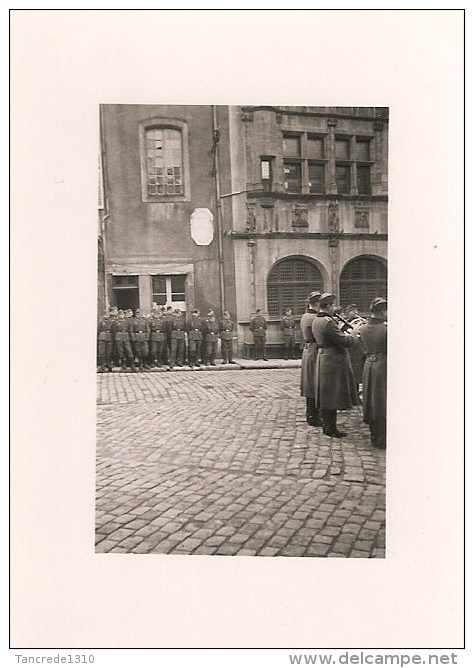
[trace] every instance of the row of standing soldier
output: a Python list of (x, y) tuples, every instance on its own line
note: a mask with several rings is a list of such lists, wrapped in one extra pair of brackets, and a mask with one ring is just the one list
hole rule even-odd
[(187, 351), (187, 362), (191, 367), (210, 364), (214, 366), (219, 340), (221, 341), (221, 352), (224, 364), (233, 362), (232, 343), (234, 324), (226, 310), (219, 322), (211, 308), (203, 318), (197, 309), (193, 309), (188, 321), (182, 311), (170, 307), (166, 310), (153, 309), (149, 317), (145, 316), (139, 308), (127, 315), (125, 311), (112, 307), (110, 314), (105, 312), (98, 322), (98, 362), (100, 371), (112, 371), (113, 364), (120, 364), (123, 369), (127, 366), (136, 371), (169, 364), (170, 368), (183, 365)]
[(387, 300), (378, 297), (373, 300), (370, 308), (371, 314), (370, 320), (356, 328), (352, 328), (350, 333), (339, 326), (334, 317), (336, 296), (329, 293), (312, 292), (309, 296), (307, 313), (302, 316), (300, 324), (305, 345), (302, 356), (301, 377), (301, 393), (306, 399), (306, 420), (309, 425), (323, 428), (323, 433), (329, 436), (340, 438), (348, 434), (337, 428), (337, 410), (346, 410), (359, 404), (358, 390), (353, 371), (349, 350), (360, 342), (364, 353), (362, 382), (363, 419), (369, 426), (372, 446), (385, 450), (386, 444), (386, 408)]

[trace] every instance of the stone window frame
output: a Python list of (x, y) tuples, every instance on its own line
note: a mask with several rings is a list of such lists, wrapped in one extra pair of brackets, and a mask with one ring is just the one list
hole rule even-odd
[[(187, 122), (173, 118), (153, 117), (139, 123), (140, 170), (141, 174), (142, 201), (148, 203), (183, 202), (189, 202), (191, 198), (190, 169), (189, 162), (189, 134)], [(184, 193), (180, 194), (173, 194), (151, 195), (148, 192), (148, 179), (147, 164), (146, 141), (146, 131), (153, 129), (170, 129), (177, 130), (181, 133), (182, 155), (182, 176)]]
[[(334, 166), (335, 174), (338, 166), (349, 168), (350, 174), (350, 183), (349, 192), (345, 192), (341, 193), (337, 192), (337, 178), (335, 179), (336, 185), (336, 191), (338, 195), (372, 195), (372, 177), (373, 179), (372, 169), (374, 164), (373, 155), (373, 135), (358, 133), (343, 133), (339, 132), (335, 134), (334, 141), (343, 140), (348, 142), (349, 152), (347, 158), (336, 158), (336, 151), (334, 145)], [(357, 171), (359, 166), (369, 169), (368, 187), (365, 192), (359, 192)], [(357, 157), (357, 143), (361, 144), (364, 143), (368, 145), (368, 160), (362, 160)]]
[[(328, 134), (320, 132), (308, 130), (298, 130), (282, 129), (282, 143), (283, 171), (286, 165), (299, 165), (300, 169), (300, 191), (294, 191), (288, 190), (283, 186), (284, 190), (290, 194), (326, 194), (327, 180), (326, 167), (328, 163)], [(311, 190), (309, 178), (309, 165), (319, 165), (323, 166), (323, 176), (324, 192), (319, 193)], [(299, 139), (299, 154), (294, 156), (285, 155), (283, 149), (283, 141), (286, 137)], [(310, 157), (308, 149), (308, 142), (317, 139), (322, 140), (323, 156), (319, 158)], [(285, 181), (285, 178), (283, 178), (283, 185)]]

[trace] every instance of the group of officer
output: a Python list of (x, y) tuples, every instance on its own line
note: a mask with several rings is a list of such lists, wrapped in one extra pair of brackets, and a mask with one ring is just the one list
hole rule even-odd
[(113, 307), (102, 315), (98, 324), (98, 358), (99, 372), (112, 371), (113, 365), (119, 365), (123, 371), (127, 366), (133, 371), (156, 368), (167, 364), (171, 368), (184, 365), (185, 361), (192, 367), (210, 364), (214, 366), (219, 340), (221, 341), (221, 352), (223, 364), (233, 363), (232, 343), (234, 328), (234, 324), (228, 311), (224, 312), (222, 320), (218, 321), (211, 308), (202, 318), (198, 309), (193, 309), (188, 321), (181, 310), (154, 305), (149, 317), (145, 315), (139, 307), (134, 314), (131, 309), (124, 310)]
[(358, 389), (349, 351), (356, 346), (361, 346), (363, 360), (362, 383), (363, 418), (369, 427), (373, 447), (386, 449), (386, 388), (387, 366), (387, 301), (379, 296), (373, 300), (370, 307), (371, 314), (368, 321), (358, 319), (360, 324), (352, 326), (350, 321), (355, 322), (356, 305), (350, 305), (346, 311), (348, 318), (336, 318), (335, 294), (313, 292), (309, 295), (307, 312), (302, 316), (300, 323), (304, 344), (301, 369), (301, 395), (306, 398), (306, 420), (309, 425), (322, 428), (325, 435), (340, 438), (348, 435), (337, 428), (337, 411), (359, 405)]

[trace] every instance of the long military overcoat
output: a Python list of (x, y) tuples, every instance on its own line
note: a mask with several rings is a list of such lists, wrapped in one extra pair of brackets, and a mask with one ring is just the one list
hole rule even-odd
[(301, 361), (300, 392), (302, 396), (309, 398), (314, 398), (315, 394), (315, 370), (317, 354), (317, 347), (312, 330), (312, 323), (317, 314), (315, 310), (311, 309), (301, 317), (300, 326), (302, 333), (302, 338), (304, 345)]
[(359, 404), (356, 386), (349, 354), (349, 349), (354, 343), (353, 337), (340, 331), (335, 322), (331, 317), (323, 313), (318, 313), (312, 323), (312, 332), (318, 347), (314, 382), (316, 407), (323, 410), (346, 409)]
[(362, 381), (363, 385), (363, 413), (364, 421), (369, 424), (380, 420), (384, 420), (386, 416), (387, 376), (387, 326), (383, 319), (371, 317), (368, 323), (361, 326), (360, 331), (360, 336), (366, 355), (363, 371)]

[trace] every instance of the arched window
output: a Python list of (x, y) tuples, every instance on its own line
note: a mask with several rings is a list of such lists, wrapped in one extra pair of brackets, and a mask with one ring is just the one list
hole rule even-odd
[(190, 193), (188, 132), (186, 123), (178, 120), (156, 118), (141, 122), (139, 128), (142, 192), (142, 198), (144, 202), (160, 202), (189, 201)]
[(292, 308), (295, 315), (302, 315), (306, 309), (306, 302), (309, 292), (316, 290), (323, 291), (324, 284), (322, 274), (316, 265), (308, 260), (300, 258), (289, 258), (274, 265), (269, 274), (267, 284), (267, 294), (268, 310), (270, 317), (280, 317), (287, 308)]
[(385, 265), (382, 261), (368, 257), (359, 257), (347, 263), (342, 272), (340, 278), (340, 304), (344, 307), (351, 303), (355, 303), (361, 313), (368, 313), (370, 304), (373, 299), (378, 296), (387, 297), (387, 270)]

